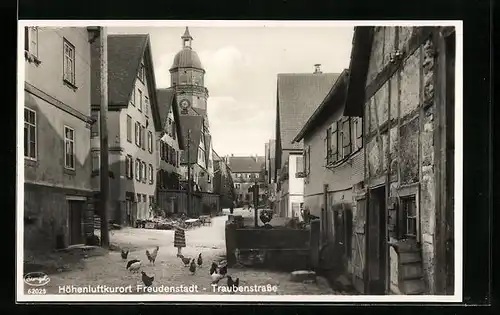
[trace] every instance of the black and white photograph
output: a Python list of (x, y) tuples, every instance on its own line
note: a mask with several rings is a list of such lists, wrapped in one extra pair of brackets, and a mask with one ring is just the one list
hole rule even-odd
[(162, 21), (18, 20), (18, 101), (16, 291), (19, 302), (126, 301), (211, 302), (462, 302), (462, 162), (462, 84), (463, 34), (461, 21), (237, 21), (169, 20)]

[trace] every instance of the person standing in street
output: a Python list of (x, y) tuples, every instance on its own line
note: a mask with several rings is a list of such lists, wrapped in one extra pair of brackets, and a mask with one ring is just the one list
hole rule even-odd
[(174, 247), (176, 247), (178, 251), (177, 253), (177, 257), (178, 257), (182, 256), (182, 248), (187, 246), (186, 245), (185, 234), (185, 229), (180, 226), (181, 225), (176, 225), (174, 235)]

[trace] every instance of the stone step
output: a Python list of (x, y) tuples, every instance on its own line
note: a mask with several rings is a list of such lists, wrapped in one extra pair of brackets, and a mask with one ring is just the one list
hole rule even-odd
[(400, 268), (399, 269), (399, 273), (402, 280), (421, 279), (423, 275), (423, 270), (421, 262), (414, 262), (416, 263), (411, 263), (401, 264)]
[(400, 264), (403, 264), (420, 262), (422, 261), (421, 256), (419, 251), (415, 251), (417, 252), (403, 252), (399, 254), (399, 260)]
[(425, 291), (425, 284), (422, 278), (418, 280), (403, 280), (400, 286), (401, 289), (403, 294), (410, 295), (414, 295), (423, 294)]

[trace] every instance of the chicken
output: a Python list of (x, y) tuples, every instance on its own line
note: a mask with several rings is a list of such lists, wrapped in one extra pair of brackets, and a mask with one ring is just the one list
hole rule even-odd
[(216, 271), (218, 267), (216, 263), (214, 262), (213, 262), (210, 269), (210, 273), (209, 274), (211, 275)]
[(200, 253), (198, 257), (197, 262), (198, 266), (201, 267), (203, 262), (202, 258), (202, 254)]
[(192, 259), (190, 264), (189, 271), (192, 272), (190, 273), (194, 275), (196, 271), (196, 266), (195, 261), (196, 260)]
[(236, 278), (236, 280), (233, 280), (231, 276), (228, 275), (227, 278), (227, 286), (232, 288), (234, 286), (239, 287), (239, 278)]
[(225, 265), (219, 268), (219, 273), (224, 276), (227, 274), (227, 265)]
[(159, 248), (157, 245), (156, 248), (150, 253), (147, 249), (146, 251), (146, 255), (150, 263), (154, 264), (158, 253)]
[(210, 274), (212, 279), (212, 284), (217, 284), (221, 279), (225, 277), (225, 274), (221, 274), (221, 273), (217, 265), (218, 264), (213, 263), (210, 270)]
[(189, 258), (187, 258), (181, 255), (180, 257), (182, 261), (183, 262), (185, 267), (189, 266), (189, 265), (191, 261), (191, 259)]
[(134, 259), (129, 261), (128, 262), (126, 268), (127, 269), (132, 272), (138, 272), (142, 264), (140, 260)]
[(150, 287), (152, 284), (154, 280), (154, 276), (150, 277), (143, 271), (141, 272), (142, 274), (142, 280), (143, 282), (146, 287)]
[(127, 258), (129, 251), (130, 250), (124, 251), (122, 248), (121, 253), (122, 260), (123, 259), (127, 259)]

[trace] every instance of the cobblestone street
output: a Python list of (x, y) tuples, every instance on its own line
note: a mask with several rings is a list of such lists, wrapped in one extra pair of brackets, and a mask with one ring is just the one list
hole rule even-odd
[[(183, 254), (187, 257), (195, 257), (201, 252), (204, 260), (203, 266), (197, 270), (193, 276), (176, 255), (177, 251), (173, 246), (173, 231), (125, 228), (121, 230), (115, 230), (111, 232), (111, 241), (113, 245), (130, 250), (128, 259), (140, 259), (143, 264), (142, 269), (150, 276), (155, 275), (153, 287), (167, 286), (176, 287), (197, 285), (199, 291), (189, 293), (208, 294), (225, 294), (211, 287), (211, 279), (209, 275), (209, 267), (212, 261), (222, 259), (225, 253), (225, 222), (227, 216), (213, 218), (211, 226), (203, 226), (186, 231), (186, 239), (187, 247), (183, 249)], [(119, 251), (112, 251), (107, 254), (86, 258), (83, 267), (50, 275), (50, 282), (44, 287), (48, 294), (58, 294), (63, 286), (72, 285), (78, 287), (104, 285), (110, 287), (118, 286), (123, 287), (131, 286), (133, 294), (140, 293), (137, 286), (142, 285), (141, 274), (133, 274), (126, 270), (126, 261), (122, 260)], [(240, 284), (245, 286), (264, 285), (276, 286), (277, 292), (258, 293), (262, 294), (297, 295), (304, 294), (334, 294), (325, 281), (317, 281), (317, 283), (297, 283), (291, 282), (289, 273), (272, 272), (245, 268), (228, 268), (228, 274), (235, 278), (240, 278)], [(155, 266), (146, 261), (145, 249), (153, 249), (157, 244), (160, 248)], [(220, 285), (226, 285), (226, 279), (222, 279)], [(256, 294), (244, 292), (240, 294)]]

